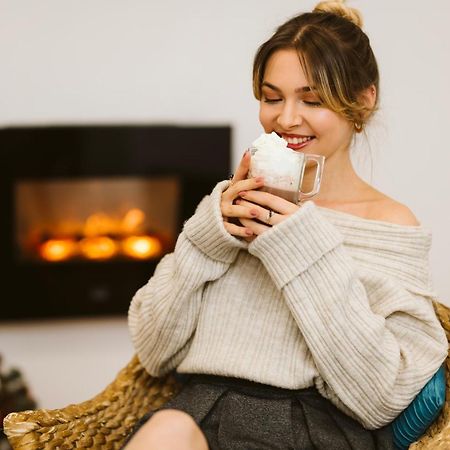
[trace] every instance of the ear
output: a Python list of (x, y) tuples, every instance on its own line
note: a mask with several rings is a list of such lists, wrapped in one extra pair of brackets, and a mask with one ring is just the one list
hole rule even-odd
[(375, 107), (377, 98), (377, 91), (375, 85), (372, 85), (362, 91), (359, 97), (360, 101), (366, 106), (367, 110), (371, 111)]
[(366, 122), (374, 111), (377, 99), (377, 90), (375, 85), (371, 85), (365, 89), (359, 94), (358, 99), (359, 104), (363, 105), (364, 109), (359, 113), (359, 118), (354, 121), (353, 125), (356, 133), (361, 133)]

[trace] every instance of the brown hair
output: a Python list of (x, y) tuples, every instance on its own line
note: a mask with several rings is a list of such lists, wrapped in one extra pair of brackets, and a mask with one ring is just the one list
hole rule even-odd
[(298, 53), (303, 68), (310, 83), (316, 90), (321, 100), (325, 106), (342, 115), (355, 124), (355, 130), (359, 132), (375, 110), (377, 101), (372, 109), (360, 95), (373, 84), (378, 94), (379, 90), (379, 77), (378, 66), (367, 36), (361, 29), (362, 23), (361, 15), (356, 9), (347, 7), (343, 1), (325, 1), (319, 3), (312, 13), (306, 13), (296, 16), (279, 27), (271, 38), (259, 47), (255, 57), (253, 68), (253, 87), (255, 98), (261, 100), (261, 89), (266, 65), (271, 55), (279, 49), (295, 49)]

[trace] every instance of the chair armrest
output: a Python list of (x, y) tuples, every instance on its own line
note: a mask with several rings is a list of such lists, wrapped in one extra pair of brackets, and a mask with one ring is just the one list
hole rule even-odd
[(170, 399), (178, 392), (180, 385), (172, 375), (159, 378), (151, 377), (140, 364), (139, 359), (135, 355), (128, 365), (120, 371), (115, 380), (102, 392), (92, 399), (76, 405), (70, 405), (62, 409), (26, 411), (9, 414), (4, 420), (4, 430), (14, 450), (34, 450), (52, 448), (70, 449), (75, 448), (86, 448), (119, 449), (137, 420), (150, 410), (159, 407)]
[[(450, 448), (450, 350), (445, 363), (446, 367), (446, 402), (438, 418), (428, 429), (424, 436), (417, 442), (410, 446), (410, 450), (445, 450)], [(441, 323), (445, 330), (449, 343), (450, 341), (450, 309), (442, 304), (434, 303), (435, 309)]]

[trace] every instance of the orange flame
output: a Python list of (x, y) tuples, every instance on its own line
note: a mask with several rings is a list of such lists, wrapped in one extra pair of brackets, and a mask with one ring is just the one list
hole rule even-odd
[(83, 239), (79, 243), (79, 247), (82, 254), (88, 259), (100, 260), (105, 259), (109, 259), (116, 255), (118, 251), (118, 244), (112, 239), (108, 237), (104, 236), (100, 236), (96, 237), (87, 237)]
[(147, 259), (159, 256), (162, 252), (162, 245), (159, 239), (155, 237), (151, 236), (131, 236), (122, 240), (122, 246), (124, 254), (133, 258), (140, 259)]
[(145, 221), (145, 213), (137, 208), (129, 209), (120, 221), (102, 212), (91, 214), (80, 228), (82, 238), (77, 241), (73, 238), (51, 239), (40, 245), (39, 254), (46, 261), (54, 262), (68, 260), (78, 255), (91, 260), (106, 260), (121, 255), (136, 259), (150, 259), (160, 256), (164, 250), (161, 240), (155, 236), (145, 235), (142, 231)]
[(54, 262), (58, 261), (62, 261), (68, 259), (72, 257), (76, 254), (77, 246), (76, 242), (72, 239), (50, 239), (42, 244), (40, 248), (40, 254), (43, 259)]

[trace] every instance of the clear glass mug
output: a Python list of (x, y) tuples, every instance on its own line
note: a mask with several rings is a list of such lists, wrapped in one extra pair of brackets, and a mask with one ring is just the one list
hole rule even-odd
[[(260, 190), (268, 192), (283, 198), (293, 203), (297, 204), (304, 199), (311, 198), (319, 192), (322, 178), (325, 159), (324, 156), (312, 154), (306, 154), (299, 152), (292, 152), (296, 155), (297, 167), (295, 171), (289, 166), (289, 173), (275, 172), (267, 169), (266, 167), (262, 168), (255, 167), (250, 163), (249, 177), (256, 177), (260, 176), (264, 177), (265, 184)], [(310, 163), (315, 164), (315, 175), (312, 189), (308, 192), (302, 192), (302, 187), (305, 170)], [(255, 148), (250, 148), (252, 157), (259, 150)]]

